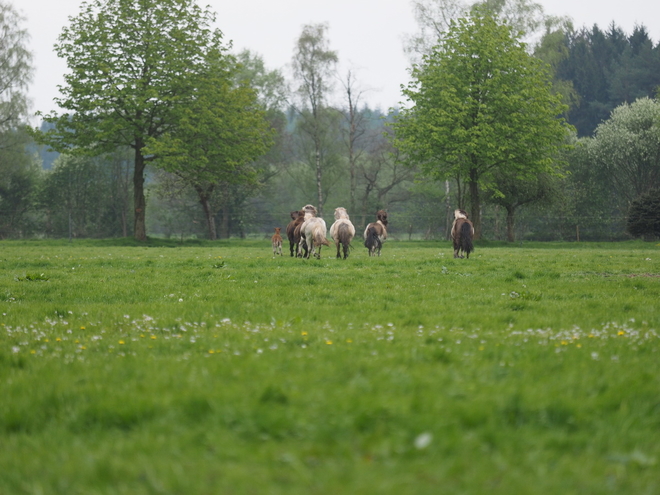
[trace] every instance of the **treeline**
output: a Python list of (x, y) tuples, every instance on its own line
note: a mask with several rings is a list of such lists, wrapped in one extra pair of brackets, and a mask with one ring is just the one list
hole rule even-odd
[(631, 103), (640, 98), (654, 96), (660, 83), (660, 43), (654, 43), (644, 25), (636, 26), (629, 35), (613, 23), (604, 31), (596, 25), (589, 29), (561, 30), (545, 34), (535, 53), (543, 59), (552, 63), (555, 71), (555, 83), (565, 94), (570, 107), (567, 116), (569, 121), (576, 129), (579, 137), (591, 136), (601, 122), (607, 120), (614, 109), (624, 103)]
[[(435, 154), (414, 156), (413, 147), (401, 146), (400, 124), (407, 111), (372, 109), (362, 104), (363, 91), (353, 72), (339, 74), (326, 25), (305, 25), (294, 49), (294, 76), (288, 81), (280, 70), (269, 69), (261, 57), (248, 51), (233, 55), (220, 48), (212, 52), (212, 63), (200, 65), (196, 81), (178, 80), (175, 85), (203, 88), (198, 98), (155, 117), (168, 123), (148, 129), (155, 134), (140, 145), (143, 172), (136, 173), (135, 142), (118, 140), (120, 120), (107, 124), (95, 138), (85, 134), (96, 120), (69, 121), (66, 115), (52, 116), (32, 131), (16, 121), (0, 131), (0, 238), (56, 237), (61, 238), (137, 236), (136, 227), (152, 236), (218, 238), (271, 235), (273, 227), (287, 225), (290, 212), (312, 202), (327, 220), (336, 206), (345, 206), (358, 230), (372, 220), (377, 209), (387, 209), (393, 238), (447, 238), (454, 208), (476, 206), (483, 240), (620, 240), (630, 238), (625, 226), (630, 204), (660, 185), (660, 105), (654, 97), (660, 84), (660, 44), (654, 44), (643, 25), (628, 35), (613, 24), (605, 31), (598, 28), (575, 30), (568, 25), (547, 30), (534, 50), (534, 56), (549, 64), (553, 92), (562, 96), (565, 121), (574, 127), (537, 174), (529, 167), (533, 156), (491, 173), (488, 161), (483, 164), (484, 176), (478, 179)], [(72, 106), (96, 97), (104, 102), (125, 101), (128, 95), (90, 94), (107, 84), (77, 81), (68, 94)], [(69, 33), (72, 47), (77, 35), (91, 41), (88, 22), (79, 22)], [(159, 113), (162, 109), (151, 89), (143, 94)], [(231, 93), (244, 104), (230, 108), (223, 103)], [(144, 190), (144, 204), (136, 206), (136, 184)], [(243, 139), (231, 129), (253, 129), (251, 137)], [(87, 99), (75, 99), (73, 89), (84, 87)], [(431, 65), (418, 71), (420, 85)], [(84, 63), (106, 63), (102, 56)], [(471, 180), (481, 180), (479, 188), (471, 187)], [(71, 136), (72, 125), (78, 125), (77, 136)], [(98, 152), (84, 152), (87, 144)], [(50, 144), (63, 153), (48, 151)], [(110, 29), (104, 20), (99, 29)], [(412, 133), (413, 142), (423, 133)], [(464, 23), (468, 32), (476, 26)], [(460, 161), (460, 149), (453, 154)]]

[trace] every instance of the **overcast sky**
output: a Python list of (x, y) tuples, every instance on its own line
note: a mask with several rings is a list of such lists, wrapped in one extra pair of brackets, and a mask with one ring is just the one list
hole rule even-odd
[[(404, 36), (416, 32), (416, 25), (409, 0), (199, 0), (200, 5), (209, 5), (217, 14), (217, 26), (223, 31), (226, 40), (232, 40), (235, 51), (247, 48), (263, 57), (268, 68), (282, 70), (287, 76), (295, 42), (305, 24), (328, 22), (330, 47), (338, 52), (340, 63), (339, 73), (344, 75), (349, 68), (355, 73), (367, 104), (386, 110), (401, 101), (400, 85), (407, 82), (409, 63), (402, 49)], [(31, 35), (30, 48), (34, 55), (35, 75), (29, 92), (33, 111), (47, 112), (58, 109), (52, 99), (58, 95), (57, 85), (63, 82), (62, 75), (66, 70), (66, 64), (55, 55), (53, 47), (63, 27), (68, 24), (68, 18), (79, 13), (82, 0), (5, 0), (11, 2), (26, 18), (25, 26)], [(629, 34), (637, 23), (645, 25), (655, 43), (660, 39), (660, 0), (536, 0), (544, 6), (546, 14), (570, 16), (576, 27), (598, 25), (605, 30), (613, 20)]]

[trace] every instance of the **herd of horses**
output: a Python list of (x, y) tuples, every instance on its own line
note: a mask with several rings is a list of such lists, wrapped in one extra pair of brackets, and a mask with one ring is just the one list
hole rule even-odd
[[(291, 211), (291, 220), (286, 228), (286, 233), (289, 243), (291, 257), (299, 257), (308, 259), (313, 256), (320, 259), (322, 246), (331, 246), (326, 237), (327, 229), (325, 221), (317, 215), (317, 209), (309, 203), (299, 210)], [(336, 257), (346, 259), (349, 254), (356, 231), (345, 208), (339, 207), (334, 210), (334, 222), (330, 228), (330, 235), (336, 247)], [(474, 233), (474, 228), (465, 210), (457, 209), (454, 213), (455, 218), (451, 232), (454, 250), (454, 258), (469, 258), (469, 254), (474, 250), (472, 241)], [(387, 238), (388, 213), (384, 210), (379, 210), (376, 215), (376, 221), (368, 224), (363, 233), (364, 245), (368, 250), (369, 256), (380, 256), (383, 243)], [(282, 255), (283, 240), (280, 227), (275, 227), (275, 233), (271, 238), (274, 256)]]

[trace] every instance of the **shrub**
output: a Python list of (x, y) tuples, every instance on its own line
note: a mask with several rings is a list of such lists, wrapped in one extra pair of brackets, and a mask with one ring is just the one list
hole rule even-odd
[(643, 194), (630, 204), (627, 225), (627, 231), (634, 237), (643, 237), (647, 238), (660, 237), (660, 189), (655, 189)]

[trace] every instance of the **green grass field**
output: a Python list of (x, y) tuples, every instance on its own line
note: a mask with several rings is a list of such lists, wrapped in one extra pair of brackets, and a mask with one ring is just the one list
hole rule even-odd
[(0, 494), (563, 494), (658, 494), (660, 485), (660, 246), (648, 243), (590, 244), (479, 244), (470, 260), (455, 260), (448, 242), (387, 242), (380, 258), (369, 258), (358, 242), (348, 261), (336, 260), (325, 247), (321, 261), (273, 257), (268, 240), (186, 244), (152, 241), (146, 245), (110, 240), (66, 242), (0, 242)]

